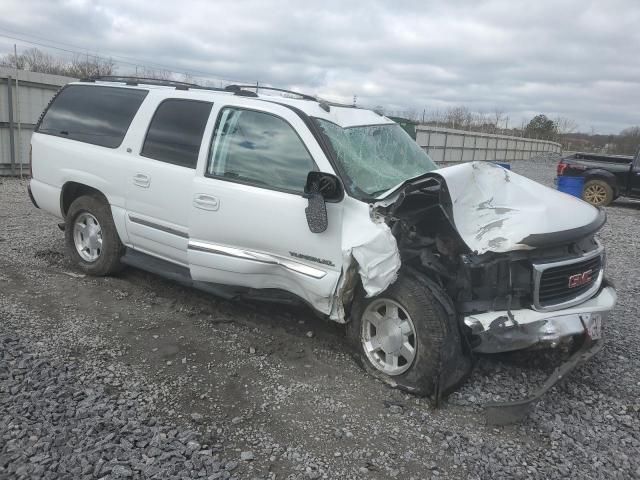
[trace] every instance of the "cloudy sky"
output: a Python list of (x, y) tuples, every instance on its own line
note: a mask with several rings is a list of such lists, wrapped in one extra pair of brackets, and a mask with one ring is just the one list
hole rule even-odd
[[(224, 80), (260, 83), (296, 89), (347, 102), (357, 95), (359, 104), (384, 106), (387, 111), (407, 110), (428, 111), (461, 105), (480, 112), (504, 111), (509, 114), (511, 127), (538, 113), (572, 118), (584, 132), (616, 133), (627, 126), (640, 124), (640, 0), (451, 0), (447, 1), (249, 0), (152, 0), (2, 0), (0, 20), (0, 53), (8, 52), (16, 42), (19, 51), (34, 46), (23, 40), (112, 57), (117, 61), (121, 72), (133, 68), (132, 63), (190, 72), (194, 77), (207, 76)], [(72, 55), (61, 50), (47, 50), (60, 55)]]

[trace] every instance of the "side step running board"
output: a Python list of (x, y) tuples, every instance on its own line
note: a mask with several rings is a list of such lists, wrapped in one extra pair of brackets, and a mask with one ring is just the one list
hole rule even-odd
[(160, 276), (188, 287), (192, 287), (210, 294), (229, 300), (242, 300), (268, 302), (291, 305), (299, 305), (303, 302), (292, 295), (279, 290), (269, 289), (254, 289), (243, 287), (223, 285), (193, 280), (188, 267), (179, 265), (127, 247), (125, 255), (121, 259), (122, 263)]

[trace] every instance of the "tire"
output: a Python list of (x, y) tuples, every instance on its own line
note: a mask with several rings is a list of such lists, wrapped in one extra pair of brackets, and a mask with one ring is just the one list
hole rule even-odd
[[(411, 275), (402, 272), (396, 282), (376, 297), (364, 298), (364, 291), (357, 294), (352, 309), (351, 320), (347, 326), (347, 335), (354, 351), (356, 359), (367, 372), (391, 386), (422, 396), (436, 396), (436, 403), (441, 393), (440, 377), (442, 374), (441, 367), (447, 355), (444, 350), (460, 352), (459, 348), (446, 344), (450, 341), (459, 341), (459, 335), (450, 335), (449, 315), (430, 289)], [(371, 352), (369, 348), (376, 343), (371, 337), (371, 322), (366, 318), (370, 318), (373, 311), (386, 317), (386, 305), (397, 305), (404, 311), (398, 317), (408, 316), (414, 329), (413, 343), (410, 335), (404, 338), (405, 343), (413, 344), (415, 351), (411, 363), (398, 361), (399, 369), (394, 373), (383, 367), (389, 363), (386, 352)], [(391, 335), (391, 341), (386, 341), (384, 348), (394, 349), (399, 342)], [(378, 328), (374, 326), (375, 338), (378, 338)], [(379, 328), (387, 333), (388, 329), (383, 325)], [(404, 329), (395, 325), (395, 331)], [(451, 364), (462, 364), (453, 360)]]
[(89, 275), (96, 276), (104, 276), (118, 272), (122, 267), (120, 260), (124, 253), (125, 248), (121, 242), (114, 223), (110, 207), (105, 198), (97, 195), (80, 196), (71, 203), (65, 219), (65, 236), (66, 250), (69, 257), (82, 271)]
[(614, 191), (610, 184), (604, 180), (596, 179), (592, 179), (585, 183), (583, 190), (582, 199), (595, 206), (608, 206), (614, 199)]

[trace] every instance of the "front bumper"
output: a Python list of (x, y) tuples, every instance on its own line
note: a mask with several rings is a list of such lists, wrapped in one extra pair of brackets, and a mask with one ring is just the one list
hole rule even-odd
[(617, 297), (615, 289), (610, 286), (605, 286), (596, 296), (574, 307), (548, 312), (542, 312), (529, 309), (524, 309), (508, 311), (496, 311), (470, 315), (464, 318), (465, 325), (469, 327), (473, 336), (474, 351), (480, 353), (496, 353), (524, 349), (538, 344), (554, 346), (577, 335), (583, 335), (586, 328), (592, 328), (595, 316), (591, 314), (599, 314), (604, 323), (615, 304)]
[(541, 388), (537, 390), (529, 397), (518, 400), (503, 402), (491, 402), (484, 405), (487, 425), (506, 425), (515, 423), (524, 420), (533, 406), (537, 403), (544, 394), (559, 382), (563, 380), (571, 371), (586, 362), (603, 348), (604, 344), (604, 339), (600, 339), (595, 341), (585, 332), (579, 341), (579, 347), (568, 360), (559, 366), (547, 379)]

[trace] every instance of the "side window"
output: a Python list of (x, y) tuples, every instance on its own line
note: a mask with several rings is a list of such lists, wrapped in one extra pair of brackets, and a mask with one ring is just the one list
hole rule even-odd
[(311, 156), (304, 144), (291, 125), (279, 117), (266, 113), (229, 107), (222, 110), (215, 129), (206, 175), (263, 187), (294, 192), (303, 192), (308, 172), (317, 169)]
[(192, 100), (176, 99), (170, 99), (162, 102), (158, 107), (152, 119), (140, 155), (164, 162), (195, 169), (205, 127), (212, 107), (212, 103)]
[(46, 112), (37, 128), (37, 132), (61, 137), (110, 148), (116, 148), (121, 144), (128, 129), (134, 117), (148, 92), (144, 90), (125, 88), (82, 85), (71, 85), (64, 88), (55, 98)]

